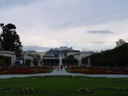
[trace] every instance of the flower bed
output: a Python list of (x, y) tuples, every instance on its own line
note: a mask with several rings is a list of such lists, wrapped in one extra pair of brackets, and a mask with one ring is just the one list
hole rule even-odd
[(122, 91), (128, 91), (128, 89), (119, 87), (94, 87), (90, 88), (81, 88), (76, 90), (76, 92), (80, 94), (84, 94), (93, 93), (92, 89), (93, 90), (109, 90)]
[(12, 68), (0, 69), (0, 74), (26, 74), (39, 73), (45, 73), (50, 72), (48, 71), (54, 68), (48, 68), (44, 67), (46, 68), (41, 67), (37, 68), (29, 67), (25, 68)]
[(70, 70), (70, 72), (74, 73), (78, 73), (91, 74), (128, 74), (128, 70), (124, 69), (109, 69), (95, 68), (69, 68)]
[(128, 79), (115, 80), (96, 80), (89, 78), (91, 79), (87, 78), (84, 78), (86, 77), (80, 79), (86, 81), (91, 82), (95, 82), (104, 83), (108, 83), (121, 82), (128, 82)]
[(31, 88), (19, 87), (0, 87), (0, 91), (5, 90), (21, 90), (21, 93), (24, 94), (34, 94), (38, 93), (38, 91), (32, 88), (30, 89)]
[(87, 94), (92, 93), (92, 90), (88, 89), (80, 88), (82, 89), (77, 89), (77, 91), (76, 92), (80, 94)]

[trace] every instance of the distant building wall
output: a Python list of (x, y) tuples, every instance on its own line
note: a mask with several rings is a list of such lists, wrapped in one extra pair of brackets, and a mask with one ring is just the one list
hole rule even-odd
[(45, 55), (46, 52), (37, 52), (37, 55), (38, 53), (41, 57), (41, 61), (42, 60), (44, 55)]
[(68, 53), (68, 57), (69, 55), (73, 55), (76, 60), (77, 58), (78, 62), (78, 66), (81, 66), (83, 64), (81, 62), (82, 58), (89, 56), (95, 53), (91, 51), (88, 52), (72, 52)]
[(71, 47), (63, 46), (65, 47), (55, 48), (51, 48), (48, 52), (47, 50), (46, 55), (50, 55), (56, 58), (59, 58), (59, 55), (61, 51), (61, 55), (65, 56), (63, 57), (66, 58), (68, 53), (70, 52), (74, 52), (75, 51), (80, 52), (77, 50), (73, 50), (72, 47)]
[(15, 52), (7, 51), (0, 51), (0, 56), (11, 57), (11, 66), (15, 66), (16, 57)]

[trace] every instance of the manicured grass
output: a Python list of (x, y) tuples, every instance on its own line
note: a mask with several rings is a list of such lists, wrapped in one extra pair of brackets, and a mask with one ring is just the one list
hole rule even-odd
[[(101, 89), (103, 90), (96, 89), (98, 90), (93, 90), (92, 89), (93, 93), (85, 94), (78, 94), (76, 91), (77, 89), (82, 88), (96, 88), (100, 87), (105, 88), (117, 88), (119, 87), (123, 89), (123, 88), (128, 89), (128, 79), (120, 78), (99, 78), (85, 77), (77, 76), (70, 78), (72, 77), (62, 76), (50, 76), (52, 77), (47, 76), (41, 77), (42, 76), (38, 77), (34, 77), (18, 78), (4, 79), (0, 79), (0, 86), (1, 88), (14, 87), (22, 87), (33, 88), (39, 92), (36, 94), (30, 94), (33, 96), (86, 96), (84, 95), (89, 96), (128, 96), (128, 91), (111, 90)], [(0, 92), (1, 96), (31, 96), (28, 94), (23, 94), (19, 92), (22, 90), (17, 90), (11, 89), (13, 90), (9, 89), (11, 90), (0, 90)]]

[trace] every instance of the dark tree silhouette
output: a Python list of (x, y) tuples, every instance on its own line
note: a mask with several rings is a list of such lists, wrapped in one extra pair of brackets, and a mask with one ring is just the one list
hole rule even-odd
[(118, 47), (126, 43), (123, 39), (119, 39), (116, 43), (116, 47)]
[(11, 24), (3, 25), (5, 24), (0, 24), (0, 25), (2, 29), (2, 33), (0, 35), (0, 41), (2, 45), (3, 49), (10, 51), (13, 51), (18, 52), (18, 51), (22, 46), (22, 44), (21, 44), (19, 35), (17, 34), (15, 28), (16, 30), (16, 26), (15, 25), (10, 23)]

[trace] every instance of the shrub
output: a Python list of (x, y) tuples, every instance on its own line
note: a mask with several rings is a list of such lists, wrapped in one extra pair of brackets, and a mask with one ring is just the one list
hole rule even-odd
[(71, 65), (69, 64), (73, 65), (75, 65), (73, 64), (77, 65), (78, 61), (77, 59), (69, 58), (71, 59), (67, 58), (66, 59), (62, 59), (62, 63), (65, 64)]
[(33, 64), (37, 67), (39, 62), (38, 60), (33, 60)]
[(0, 59), (4, 61), (6, 65), (6, 66), (10, 66), (11, 62), (11, 57), (0, 56)]
[(29, 60), (28, 58), (26, 61), (26, 66), (30, 66), (31, 62), (30, 58)]
[(55, 65), (59, 64), (59, 59), (43, 59), (42, 61), (43, 63), (49, 65), (47, 64), (51, 65), (49, 64), (53, 65), (55, 64)]
[(112, 66), (121, 67), (126, 68), (124, 67), (128, 66), (128, 43), (127, 43), (125, 44), (124, 44), (121, 46), (115, 48), (111, 50), (103, 51), (100, 53), (96, 53), (88, 57), (86, 57), (82, 59), (82, 63), (85, 64), (88, 62), (88, 58), (90, 58), (91, 65), (96, 66), (107, 66), (114, 67)]
[(6, 64), (4, 60), (0, 59), (0, 66), (5, 66)]

